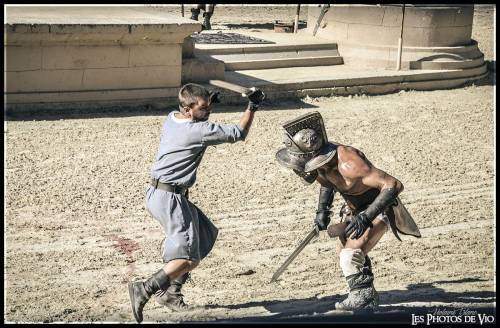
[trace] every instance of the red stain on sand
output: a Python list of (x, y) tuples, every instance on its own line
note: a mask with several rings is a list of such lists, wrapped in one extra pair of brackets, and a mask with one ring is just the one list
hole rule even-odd
[(121, 283), (127, 283), (131, 281), (133, 276), (136, 269), (134, 263), (135, 261), (132, 256), (133, 252), (139, 249), (139, 243), (131, 239), (126, 238), (115, 235), (111, 235), (111, 237), (115, 242), (113, 245), (118, 251), (126, 256), (126, 262), (128, 263), (127, 268), (127, 274), (125, 278)]
[(112, 237), (115, 242), (114, 247), (118, 249), (121, 253), (126, 255), (127, 257), (131, 257), (133, 252), (140, 248), (138, 242), (134, 241), (134, 240), (113, 235)]

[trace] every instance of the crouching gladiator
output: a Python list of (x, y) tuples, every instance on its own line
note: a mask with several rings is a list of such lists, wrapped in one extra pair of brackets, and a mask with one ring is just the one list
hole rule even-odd
[[(312, 112), (283, 124), (285, 147), (276, 153), (276, 158), (281, 165), (291, 169), (307, 183), (310, 184), (316, 181), (321, 185), (318, 206), (314, 222), (319, 230), (327, 230), (331, 237), (340, 228), (342, 232), (338, 234), (341, 245), (340, 256), (340, 266), (347, 281), (349, 293), (346, 299), (335, 304), (336, 309), (350, 311), (375, 308), (378, 304), (378, 296), (374, 286), (374, 278), (369, 253), (389, 228), (400, 242), (399, 233), (420, 237), (419, 229), (398, 196), (403, 190), (403, 184), (397, 179), (374, 166), (360, 150), (350, 146), (329, 142), (326, 133), (321, 115), (317, 112)], [(328, 226), (330, 222), (331, 207), (334, 197), (337, 192), (342, 196), (345, 202), (340, 211), (340, 224)]]

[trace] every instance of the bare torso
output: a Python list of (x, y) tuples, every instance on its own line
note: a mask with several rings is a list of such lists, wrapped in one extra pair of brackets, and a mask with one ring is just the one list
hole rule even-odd
[[(352, 146), (339, 145), (337, 149), (337, 153), (331, 161), (318, 169), (318, 176), (317, 181), (321, 184), (325, 186), (333, 185), (337, 191), (341, 193), (346, 199), (346, 195), (355, 196), (359, 195), (360, 200), (368, 191), (372, 191), (370, 198), (376, 197), (378, 193), (373, 193), (373, 189), (381, 190), (387, 188), (396, 188), (400, 193), (403, 189), (403, 185), (398, 180), (372, 165), (362, 152)], [(362, 203), (370, 203), (374, 199), (363, 199)], [(353, 208), (353, 203), (348, 201)], [(352, 200), (354, 197), (348, 197)]]

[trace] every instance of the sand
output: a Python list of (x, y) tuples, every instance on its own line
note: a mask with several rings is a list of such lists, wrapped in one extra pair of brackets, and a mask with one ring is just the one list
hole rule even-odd
[[(304, 186), (294, 174), (278, 165), (274, 158), (275, 152), (282, 147), (280, 125), (289, 119), (313, 110), (319, 111), (324, 119), (329, 140), (361, 149), (372, 163), (402, 181), (405, 187), (401, 197), (421, 229), (422, 238), (404, 237), (401, 243), (388, 232), (370, 254), (374, 267), (375, 285), (380, 294), (381, 312), (440, 306), (475, 308), (496, 304), (494, 254), (494, 149), (495, 139), (494, 78), (459, 89), (427, 92), (401, 92), (392, 95), (319, 98), (272, 105), (258, 111), (247, 141), (208, 148), (189, 196), (213, 221), (221, 232), (212, 252), (192, 274), (192, 281), (184, 286), (185, 302), (207, 308), (177, 314), (151, 301), (146, 306), (144, 314), (146, 322), (166, 322), (264, 318), (275, 320), (299, 316), (308, 318), (335, 314), (334, 303), (345, 296), (347, 288), (338, 263), (337, 242), (323, 233), (306, 248), (276, 283), (269, 283), (271, 276), (307, 233), (313, 223), (319, 185)], [(127, 281), (146, 277), (160, 268), (161, 227), (144, 209), (144, 198), (151, 165), (156, 155), (160, 131), (166, 112), (138, 113), (76, 114), (63, 117), (49, 115), (10, 120), (6, 122), (5, 271), (6, 302), (4, 320), (8, 322), (87, 322), (92, 321), (133, 322), (127, 288)], [(473, 35), (488, 60), (493, 60), (493, 11), (486, 6), (476, 10)], [(212, 122), (237, 123), (243, 108), (221, 105), (211, 115)], [(262, 10), (254, 9), (254, 23), (265, 21)], [(333, 203), (334, 221), (342, 203), (338, 196)], [(222, 24), (225, 17), (217, 7), (214, 24)]]

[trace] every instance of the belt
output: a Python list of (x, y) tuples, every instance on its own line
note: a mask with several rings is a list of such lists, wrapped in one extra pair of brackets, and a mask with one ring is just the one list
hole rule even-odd
[(158, 180), (153, 178), (151, 181), (151, 184), (154, 188), (178, 194), (186, 195), (188, 191), (187, 187), (171, 185), (169, 184), (163, 183)]

